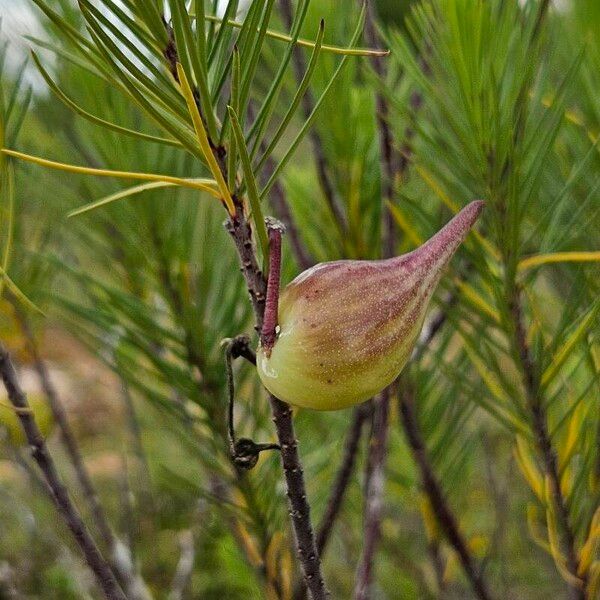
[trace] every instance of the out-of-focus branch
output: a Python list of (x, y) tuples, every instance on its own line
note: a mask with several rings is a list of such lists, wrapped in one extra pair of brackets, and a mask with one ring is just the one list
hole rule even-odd
[(189, 585), (193, 571), (195, 556), (194, 540), (192, 532), (188, 529), (179, 533), (180, 558), (177, 565), (176, 570), (171, 586), (171, 590), (167, 600), (183, 600), (186, 589)]
[[(322, 559), (338, 516), (342, 507), (344, 497), (353, 474), (360, 443), (363, 428), (372, 411), (372, 402), (367, 402), (354, 409), (352, 422), (347, 432), (342, 458), (327, 503), (325, 510), (318, 527), (316, 540), (318, 553)], [(306, 588), (302, 581), (296, 588), (294, 595), (295, 600), (303, 600), (306, 596)]]
[(15, 572), (8, 562), (2, 561), (0, 564), (0, 598), (3, 598), (7, 600), (25, 600), (25, 598), (17, 589), (15, 581)]
[(73, 535), (88, 565), (96, 576), (97, 581), (108, 600), (127, 600), (108, 563), (102, 555), (90, 534), (78, 510), (72, 501), (66, 488), (59, 475), (52, 457), (49, 452), (44, 439), (33, 416), (25, 395), (18, 382), (17, 376), (9, 355), (5, 348), (0, 345), (0, 373), (11, 402), (20, 421), (30, 446), (33, 458), (42, 472), (52, 492), (54, 500), (59, 511)]
[(387, 387), (380, 395), (375, 402), (373, 410), (373, 418), (368, 461), (369, 465), (365, 494), (365, 506), (363, 548), (362, 555), (356, 573), (354, 592), (353, 597), (357, 600), (367, 600), (370, 596), (370, 590), (373, 574), (373, 566), (376, 550), (381, 534), (380, 526), (383, 509), (383, 495), (385, 483), (385, 460), (387, 452), (387, 441), (389, 425), (389, 408), (392, 391), (391, 387)]
[(326, 548), (336, 520), (341, 509), (344, 495), (350, 482), (356, 461), (363, 427), (372, 410), (372, 405), (369, 401), (354, 409), (352, 422), (346, 436), (342, 459), (322, 518), (317, 531), (317, 549), (322, 557)]
[(539, 370), (530, 351), (524, 319), (520, 290), (517, 286), (513, 286), (509, 306), (513, 324), (513, 343), (521, 372), (531, 418), (531, 423), (538, 450), (541, 457), (545, 473), (550, 483), (550, 497), (547, 501), (552, 502), (557, 521), (562, 535), (562, 545), (566, 555), (566, 566), (574, 582), (580, 581), (579, 585), (569, 584), (570, 596), (575, 600), (586, 600), (586, 593), (587, 581), (586, 574), (579, 574), (579, 562), (575, 542), (575, 536), (570, 521), (569, 509), (561, 488), (556, 452), (553, 447), (547, 424), (547, 416), (543, 401), (538, 374)]
[[(385, 482), (385, 468), (389, 422), (389, 406), (393, 389), (390, 385), (374, 402), (370, 440), (366, 472), (363, 552), (355, 575), (354, 599), (365, 600), (370, 597), (370, 590), (373, 574), (373, 564), (377, 548), (381, 535), (381, 523)], [(389, 107), (385, 98), (379, 92), (376, 96), (377, 121), (382, 167), (381, 245), (384, 258), (394, 256), (396, 240), (396, 230), (392, 215), (387, 206), (387, 202), (393, 201), (395, 181), (399, 171), (399, 165), (393, 143), (393, 137), (389, 124)], [(367, 10), (364, 35), (367, 43), (379, 43), (373, 5), (369, 3)], [(379, 79), (385, 76), (385, 66), (379, 57), (371, 63)]]
[[(55, 421), (59, 429), (62, 441), (74, 469), (79, 484), (90, 508), (94, 524), (100, 534), (103, 543), (109, 554), (109, 559), (111, 566), (130, 595), (133, 590), (146, 590), (146, 585), (139, 581), (140, 577), (131, 564), (125, 563), (121, 560), (123, 544), (117, 538), (112, 529), (84, 461), (72, 429), (69, 423), (65, 409), (52, 382), (45, 362), (41, 356), (35, 336), (28, 318), (14, 297), (7, 297), (12, 305), (20, 328), (27, 345), (28, 350), (33, 360), (33, 365)], [(149, 592), (132, 594), (134, 600), (147, 600), (151, 598)]]
[[(381, 222), (383, 254), (386, 258), (394, 255), (396, 239), (396, 229), (393, 217), (387, 206), (385, 201), (392, 202), (394, 197), (396, 179), (402, 168), (406, 168), (407, 164), (401, 164), (399, 154), (394, 147), (393, 136), (389, 123), (390, 113), (388, 102), (384, 96), (378, 92), (376, 98), (377, 121), (379, 137), (380, 154), (383, 168), (382, 187), (382, 217)], [(364, 33), (365, 43), (379, 45), (381, 41), (376, 28), (373, 2), (368, 2)], [(386, 70), (383, 57), (374, 56), (370, 58), (372, 67), (378, 78), (382, 80), (385, 76)]]
[(480, 600), (490, 600), (491, 596), (464, 538), (460, 530), (455, 516), (448, 504), (441, 487), (432, 469), (415, 413), (413, 393), (407, 381), (403, 379), (400, 402), (401, 423), (412, 454), (419, 470), (422, 486), (429, 499), (430, 503), (439, 525), (448, 541), (457, 553), (463, 569), (471, 584), (475, 593)]
[(72, 463), (74, 470), (87, 502), (91, 508), (95, 524), (106, 548), (112, 549), (115, 543), (113, 534), (99, 499), (84, 462), (72, 429), (68, 421), (65, 409), (52, 382), (45, 363), (40, 354), (37, 342), (29, 320), (15, 299), (9, 298), (15, 312), (16, 318), (26, 343), (28, 351), (33, 360), (33, 365), (55, 421), (59, 429), (63, 444)]
[[(319, 184), (336, 223), (343, 232), (347, 229), (347, 220), (332, 181), (321, 137), (314, 127), (310, 131), (309, 135), (311, 142)], [(296, 79), (301, 82), (306, 70), (305, 60), (301, 48), (297, 46), (293, 51), (292, 58)], [(293, 17), (292, 0), (280, 0), (279, 4), (284, 24), (288, 29), (292, 27)], [(311, 89), (307, 89), (302, 99), (302, 108), (306, 120), (314, 110), (315, 102)]]

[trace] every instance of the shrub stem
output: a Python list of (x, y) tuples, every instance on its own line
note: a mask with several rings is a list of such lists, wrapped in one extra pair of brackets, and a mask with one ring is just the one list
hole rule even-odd
[(127, 600), (120, 587), (108, 563), (102, 555), (86, 526), (78, 510), (71, 499), (67, 490), (59, 475), (52, 457), (49, 452), (44, 439), (29, 407), (26, 397), (19, 384), (15, 370), (7, 350), (0, 344), (0, 373), (8, 394), (9, 400), (16, 410), (16, 414), (20, 421), (30, 446), (33, 458), (43, 473), (50, 488), (57, 507), (80, 548), (88, 565), (94, 573), (105, 596), (108, 600)]
[(546, 476), (550, 479), (551, 501), (554, 505), (557, 520), (563, 536), (563, 544), (566, 555), (566, 565), (572, 577), (581, 581), (581, 586), (570, 585), (571, 597), (575, 600), (586, 600), (586, 578), (578, 575), (579, 563), (575, 543), (575, 536), (570, 523), (570, 516), (566, 501), (561, 490), (557, 459), (547, 425), (547, 416), (542, 397), (537, 366), (531, 353), (527, 339), (527, 334), (523, 319), (523, 311), (519, 286), (513, 285), (509, 308), (512, 319), (514, 351), (519, 363), (531, 418), (531, 423), (536, 443), (543, 465)]
[(364, 538), (362, 555), (356, 573), (354, 596), (355, 600), (366, 600), (371, 597), (370, 592), (373, 576), (373, 568), (376, 551), (381, 535), (381, 521), (383, 510), (383, 498), (385, 483), (385, 461), (387, 453), (387, 442), (389, 426), (389, 408), (392, 391), (390, 387), (384, 389), (375, 401), (368, 461), (365, 495)]
[[(320, 558), (317, 549), (310, 516), (310, 507), (307, 500), (303, 471), (293, 426), (292, 411), (290, 407), (270, 394), (270, 401), (274, 423), (276, 427), (286, 482), (286, 491), (290, 507), (290, 514), (296, 538), (297, 552), (307, 586), (314, 600), (324, 600), (328, 597), (322, 575)], [(259, 268), (252, 240), (252, 233), (241, 201), (234, 197), (236, 213), (227, 219), (226, 228), (232, 237), (240, 257), (242, 271), (246, 282), (254, 312), (257, 331), (262, 331), (265, 314), (266, 290), (266, 281)]]
[(490, 600), (491, 596), (472, 555), (462, 534), (455, 516), (448, 504), (443, 492), (430, 463), (414, 409), (414, 400), (409, 386), (405, 382), (400, 400), (401, 423), (412, 454), (419, 470), (423, 488), (428, 497), (437, 520), (448, 541), (457, 553), (464, 571), (472, 586), (474, 592), (479, 600)]

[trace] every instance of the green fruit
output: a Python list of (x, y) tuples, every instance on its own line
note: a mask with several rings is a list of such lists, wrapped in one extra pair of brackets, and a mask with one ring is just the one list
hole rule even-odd
[(373, 397), (397, 377), (409, 358), (420, 331), (431, 298), (444, 269), (481, 212), (484, 203), (477, 201), (468, 205), (431, 239), (411, 253), (391, 259), (375, 261), (346, 260), (320, 264), (302, 273), (285, 288), (279, 300), (278, 336), (270, 352), (258, 347), (257, 358), (258, 374), (265, 387), (278, 398), (292, 405), (320, 410), (334, 410), (349, 407)]

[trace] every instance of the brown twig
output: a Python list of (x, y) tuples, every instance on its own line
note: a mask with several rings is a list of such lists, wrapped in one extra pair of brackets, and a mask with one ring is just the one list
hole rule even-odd
[[(384, 257), (390, 257), (394, 255), (396, 239), (396, 226), (391, 212), (387, 207), (384, 201), (393, 202), (395, 190), (395, 180), (400, 170), (400, 166), (398, 154), (394, 147), (393, 140), (393, 135), (389, 125), (389, 105), (384, 95), (378, 92), (376, 96), (376, 115), (379, 138), (380, 152), (384, 173), (382, 179), (382, 213), (381, 224), (383, 253)], [(375, 23), (374, 6), (373, 2), (368, 2), (365, 24), (364, 35), (366, 43), (375, 47), (379, 46), (380, 42)], [(371, 56), (371, 62), (372, 68), (379, 79), (383, 79), (385, 75), (385, 69), (383, 58), (379, 56)], [(407, 168), (408, 163), (403, 166)]]
[(418, 467), (423, 488), (428, 497), (437, 520), (448, 541), (456, 551), (464, 571), (470, 582), (477, 597), (481, 600), (490, 600), (491, 596), (464, 538), (461, 533), (455, 516), (449, 506), (439, 483), (430, 464), (420, 430), (414, 408), (414, 399), (409, 384), (403, 380), (400, 402), (401, 423), (414, 459)]
[[(346, 217), (335, 190), (330, 174), (321, 137), (314, 127), (309, 132), (319, 185), (336, 223), (343, 232), (347, 229)], [(306, 68), (304, 56), (300, 47), (296, 46), (293, 51), (292, 60), (296, 78), (299, 83), (303, 79)], [(288, 29), (292, 27), (293, 17), (292, 0), (279, 0), (280, 8), (284, 24)], [(307, 89), (302, 98), (302, 106), (304, 118), (308, 119), (315, 107), (315, 102), (311, 90)]]
[[(33, 360), (33, 365), (53, 416), (60, 432), (61, 439), (71, 462), (78, 482), (91, 511), (94, 524), (109, 555), (109, 563), (128, 593), (132, 590), (140, 588), (140, 575), (123, 563), (118, 557), (119, 542), (112, 529), (81, 454), (77, 441), (68, 420), (65, 409), (53, 384), (45, 362), (40, 354), (36, 338), (28, 318), (19, 305), (18, 301), (12, 295), (7, 296), (13, 307), (17, 321), (27, 345), (28, 350)], [(150, 597), (146, 594), (142, 595), (135, 594), (131, 597), (141, 600)]]
[[(307, 500), (303, 472), (294, 431), (291, 408), (270, 394), (271, 408), (280, 446), (287, 493), (297, 546), (297, 552), (307, 586), (314, 600), (326, 600), (327, 594), (321, 571), (321, 565), (316, 546), (310, 515), (310, 507)], [(234, 194), (232, 196), (235, 212), (229, 215), (224, 226), (231, 236), (239, 255), (242, 271), (250, 297), (255, 319), (255, 328), (258, 333), (262, 331), (264, 319), (266, 295), (266, 280), (259, 266), (253, 242), (252, 232), (243, 201)], [(216, 148), (210, 139), (215, 155), (225, 180), (227, 181), (226, 148)], [(172, 66), (177, 60), (177, 48), (173, 47), (167, 58)]]
[(539, 371), (530, 350), (525, 329), (520, 289), (516, 286), (512, 286), (512, 290), (509, 307), (513, 326), (513, 340), (515, 355), (518, 359), (531, 418), (531, 423), (537, 447), (542, 460), (545, 473), (550, 482), (551, 498), (563, 539), (563, 546), (566, 553), (566, 565), (569, 572), (575, 579), (581, 582), (580, 587), (570, 584), (570, 594), (576, 600), (586, 600), (587, 577), (578, 575), (579, 565), (575, 543), (575, 537), (570, 521), (569, 510), (561, 489), (556, 453), (553, 447), (547, 425), (547, 417), (540, 388)]
[(127, 600), (118, 583), (109, 565), (96, 545), (69, 494), (57, 471), (54, 461), (49, 452), (43, 437), (31, 412), (25, 395), (18, 382), (17, 376), (9, 355), (5, 348), (0, 345), (0, 374), (6, 388), (9, 400), (15, 408), (31, 449), (32, 456), (42, 472), (52, 492), (55, 503), (80, 548), (87, 563), (95, 575), (98, 582), (107, 599), (112, 600)]
[(383, 391), (375, 402), (369, 452), (365, 498), (364, 535), (362, 555), (356, 571), (354, 594), (355, 600), (365, 600), (370, 597), (370, 589), (372, 582), (374, 557), (381, 533), (380, 527), (383, 510), (383, 496), (385, 481), (385, 460), (387, 452), (387, 442), (389, 423), (389, 407), (392, 390), (389, 386)]
[[(358, 600), (365, 600), (370, 597), (374, 557), (379, 543), (385, 480), (385, 463), (387, 451), (387, 440), (389, 424), (389, 407), (392, 391), (390, 387), (383, 391), (374, 404), (369, 452), (367, 459), (365, 494), (364, 538), (362, 555), (356, 571), (354, 597)], [(389, 107), (383, 95), (378, 93), (376, 97), (376, 115), (382, 164), (381, 244), (383, 257), (390, 257), (394, 255), (396, 239), (396, 229), (392, 215), (386, 203), (393, 201), (395, 180), (399, 170), (399, 165), (393, 145), (393, 136), (388, 123)], [(365, 39), (368, 44), (380, 44), (376, 30), (373, 4), (368, 4), (365, 25)], [(381, 57), (373, 57), (372, 65), (377, 77), (384, 78), (385, 70)]]
[[(344, 497), (352, 476), (358, 454), (363, 427), (372, 410), (372, 402), (367, 402), (354, 409), (352, 421), (346, 436), (342, 458), (331, 489), (324, 512), (317, 530), (316, 542), (319, 555), (322, 559), (338, 516), (342, 507)], [(303, 600), (306, 596), (306, 586), (301, 581), (296, 587), (294, 594), (295, 600)]]
[(115, 543), (113, 534), (98, 496), (84, 462), (72, 429), (68, 421), (65, 409), (52, 382), (45, 363), (40, 354), (35, 336), (27, 317), (15, 299), (9, 298), (14, 310), (20, 328), (27, 345), (28, 350), (33, 360), (33, 365), (55, 421), (59, 429), (62, 441), (74, 469), (85, 498), (91, 508), (95, 524), (106, 548), (112, 551)]
[(324, 513), (317, 531), (317, 548), (321, 556), (323, 555), (342, 505), (342, 501), (352, 476), (358, 452), (362, 430), (365, 422), (370, 415), (373, 406), (369, 401), (354, 409), (352, 422), (346, 436), (342, 459), (331, 490)]
[[(304, 478), (293, 427), (291, 407), (270, 394), (270, 402), (279, 442), (286, 484), (286, 491), (290, 506), (290, 512), (297, 542), (297, 551), (307, 586), (314, 600), (321, 600), (327, 597), (310, 517), (310, 507), (307, 500)], [(266, 283), (263, 275), (259, 268), (252, 240), (252, 233), (242, 203), (235, 197), (236, 213), (226, 220), (226, 228), (232, 237), (241, 260), (241, 269), (245, 278), (254, 312), (257, 331), (261, 331), (263, 326), (266, 294)]]

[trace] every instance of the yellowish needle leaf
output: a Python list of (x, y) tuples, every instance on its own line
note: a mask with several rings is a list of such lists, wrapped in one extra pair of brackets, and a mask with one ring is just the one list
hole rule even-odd
[(190, 85), (186, 77), (185, 72), (181, 64), (177, 62), (177, 71), (180, 83), (181, 92), (185, 99), (190, 113), (198, 139), (200, 147), (206, 159), (208, 165), (215, 179), (221, 193), (221, 197), (231, 215), (235, 214), (235, 207), (229, 189), (212, 150), (207, 134)]
[(168, 183), (182, 187), (205, 191), (217, 198), (221, 197), (218, 191), (215, 187), (216, 182), (208, 179), (201, 180), (197, 179), (187, 179), (158, 174), (97, 169), (57, 162), (12, 150), (4, 148), (0, 151), (6, 155), (46, 167), (78, 174), (151, 181), (158, 181)]
[(570, 252), (562, 252), (534, 255), (521, 260), (518, 265), (518, 272), (523, 272), (534, 267), (549, 264), (571, 262), (600, 262), (600, 251), (574, 251)]
[[(384, 57), (390, 54), (389, 50), (363, 48), (350, 48), (323, 44), (321, 50), (327, 52), (340, 55), (359, 56), (375, 56)], [(291, 42), (292, 38), (288, 35), (267, 29), (265, 33), (270, 38), (286, 42)], [(312, 41), (300, 38), (296, 39), (296, 45), (309, 48), (314, 48), (316, 44)], [(223, 19), (212, 15), (206, 15), (204, 19), (217, 23), (223, 23)], [(243, 23), (232, 20), (227, 20), (227, 25), (236, 28), (243, 28)]]

